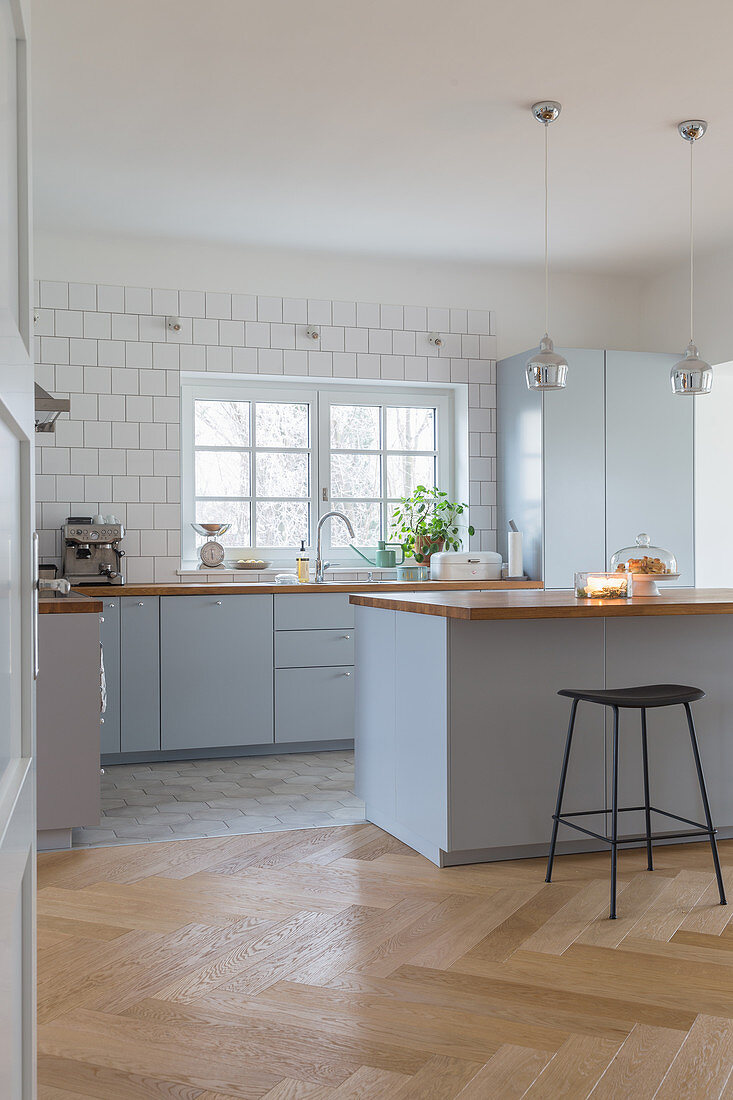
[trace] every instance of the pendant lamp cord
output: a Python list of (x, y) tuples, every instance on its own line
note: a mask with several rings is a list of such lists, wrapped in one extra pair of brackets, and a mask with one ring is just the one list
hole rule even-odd
[(690, 342), (694, 343), (694, 331), (693, 327), (694, 311), (694, 230), (693, 207), (693, 153), (694, 141), (690, 141), (690, 181), (689, 192), (690, 204), (689, 219), (690, 251)]
[(548, 219), (549, 175), (548, 171), (549, 153), (549, 126), (546, 121), (544, 125), (545, 133), (545, 154), (544, 173), (545, 195), (544, 224), (544, 242), (545, 284), (545, 334), (549, 333), (549, 284)]

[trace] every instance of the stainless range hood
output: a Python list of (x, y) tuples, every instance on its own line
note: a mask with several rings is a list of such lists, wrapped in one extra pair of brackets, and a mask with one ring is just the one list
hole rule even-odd
[(35, 431), (39, 433), (49, 433), (55, 431), (55, 423), (61, 412), (70, 412), (70, 399), (54, 398), (35, 382)]

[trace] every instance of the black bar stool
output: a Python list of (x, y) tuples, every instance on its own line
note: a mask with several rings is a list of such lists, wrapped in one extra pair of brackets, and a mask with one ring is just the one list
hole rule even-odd
[[(547, 867), (546, 882), (551, 880), (559, 822), (608, 844), (611, 848), (611, 892), (610, 919), (616, 919), (617, 850), (619, 846), (646, 841), (648, 870), (653, 870), (652, 841), (662, 839), (678, 839), (702, 835), (709, 838), (720, 897), (720, 905), (727, 905), (715, 834), (690, 704), (703, 698), (706, 693), (700, 689), (678, 685), (652, 685), (610, 690), (560, 690), (558, 694), (572, 699), (571, 711), (560, 778)], [(647, 709), (681, 704), (685, 709), (705, 817), (705, 825), (650, 806), (646, 713)], [(579, 701), (590, 702), (613, 709), (612, 809), (562, 813), (562, 804), (577, 710)], [(640, 710), (643, 769), (644, 806), (618, 807), (619, 712), (621, 708)], [(645, 834), (618, 838), (618, 812), (645, 811)], [(604, 836), (567, 819), (611, 813), (611, 837)], [(651, 831), (651, 816), (652, 812), (695, 827), (691, 830), (654, 835)]]

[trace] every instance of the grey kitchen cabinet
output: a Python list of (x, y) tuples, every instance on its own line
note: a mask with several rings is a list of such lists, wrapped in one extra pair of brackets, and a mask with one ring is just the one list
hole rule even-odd
[(695, 584), (694, 563), (694, 503), (693, 496), (694, 462), (693, 420), (695, 402), (673, 395), (669, 381), (670, 368), (680, 357), (676, 355), (607, 351), (606, 356), (606, 514), (608, 555), (634, 543), (637, 533), (648, 533), (653, 544), (670, 550), (676, 556), (680, 578), (668, 585), (691, 586)]
[(121, 749), (120, 701), (121, 689), (120, 677), (121, 673), (120, 660), (121, 639), (120, 634), (120, 597), (102, 599), (103, 607), (100, 629), (106, 687), (107, 705), (105, 713), (101, 716), (100, 739), (100, 754), (120, 753)]
[(354, 669), (340, 666), (278, 669), (276, 673), (275, 710), (275, 743), (312, 742), (352, 739), (354, 735)]
[(210, 747), (264, 745), (273, 742), (273, 596), (235, 595), (166, 596), (161, 599), (161, 749), (166, 750), (197, 749)]
[(141, 598), (121, 597), (120, 630), (120, 746), (122, 753), (155, 751), (160, 749), (160, 690), (159, 597), (146, 596)]
[(275, 636), (275, 669), (327, 666), (351, 666), (354, 662), (354, 628), (339, 628), (335, 629), (276, 631)]
[(680, 355), (562, 348), (570, 367), (566, 389), (541, 393), (527, 389), (523, 370), (529, 352), (513, 356), (497, 364), (497, 457), (499, 550), (505, 553), (508, 521), (514, 519), (524, 534), (525, 570), (532, 579), (542, 579), (547, 588), (571, 588), (574, 570), (607, 569), (613, 552), (632, 544), (638, 532), (648, 532), (654, 544), (670, 549), (679, 561), (682, 585), (694, 585), (694, 471), (693, 404), (671, 394), (668, 370)]

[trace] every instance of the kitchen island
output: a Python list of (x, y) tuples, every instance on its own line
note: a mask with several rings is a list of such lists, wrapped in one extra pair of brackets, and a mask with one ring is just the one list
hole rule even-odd
[[(546, 854), (570, 706), (556, 691), (565, 687), (608, 687), (667, 682), (689, 683), (704, 689), (708, 696), (694, 707), (713, 814), (722, 837), (733, 833), (733, 590), (674, 589), (657, 596), (618, 600), (580, 600), (567, 591), (409, 594), (352, 594), (356, 615), (356, 793), (365, 800), (367, 818), (441, 866)], [(652, 804), (698, 821), (701, 812), (684, 713), (679, 707), (649, 712), (649, 739)], [(569, 811), (608, 806), (609, 734), (605, 709), (580, 704), (564, 808)], [(620, 805), (639, 805), (642, 773), (638, 714), (622, 712), (620, 759)], [(588, 851), (601, 847), (595, 840), (578, 840), (561, 828), (559, 851)], [(643, 832), (642, 815), (624, 814), (624, 833)], [(589, 828), (604, 832), (603, 817), (590, 818)]]

